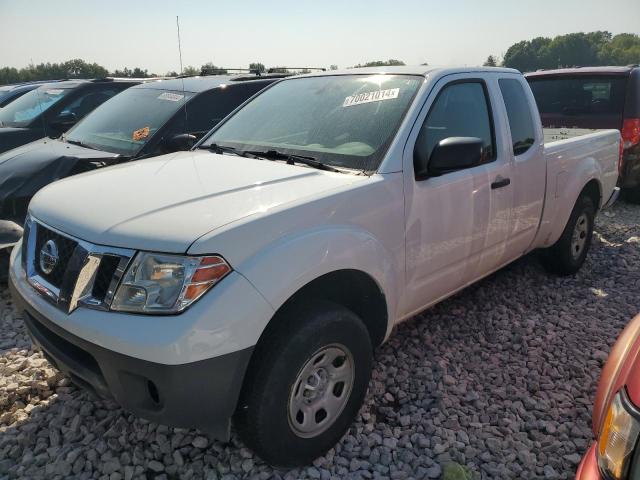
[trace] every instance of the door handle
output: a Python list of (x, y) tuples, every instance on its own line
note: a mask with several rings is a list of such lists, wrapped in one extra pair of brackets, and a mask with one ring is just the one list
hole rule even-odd
[(510, 185), (510, 179), (508, 178), (497, 177), (495, 181), (491, 184), (491, 189), (497, 189), (505, 187), (509, 185)]

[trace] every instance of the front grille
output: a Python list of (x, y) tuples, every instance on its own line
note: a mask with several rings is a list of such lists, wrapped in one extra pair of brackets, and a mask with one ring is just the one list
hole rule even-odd
[[(60, 289), (70, 259), (77, 245), (77, 242), (46, 228), (42, 226), (38, 226), (36, 235), (34, 263), (36, 271), (46, 280), (54, 286)], [(53, 270), (49, 273), (45, 273), (42, 269), (39, 259), (40, 253), (43, 247), (49, 240), (53, 240), (57, 246), (58, 252), (58, 259)]]
[[(113, 294), (109, 288), (119, 283), (122, 274), (135, 252), (127, 249), (97, 245), (59, 233), (30, 217), (26, 221), (23, 239), (22, 260), (28, 281), (38, 293), (64, 311), (71, 312), (79, 306), (100, 309), (109, 309)], [(41, 255), (45, 269), (49, 265), (53, 264), (53, 269), (46, 274), (41, 263)], [(48, 241), (53, 241), (56, 245), (47, 245)], [(57, 261), (53, 260), (57, 254)]]
[(92, 291), (92, 297), (97, 300), (102, 301), (104, 300), (117, 268), (121, 260), (121, 257), (109, 255), (104, 255), (101, 260), (100, 265), (96, 274)]

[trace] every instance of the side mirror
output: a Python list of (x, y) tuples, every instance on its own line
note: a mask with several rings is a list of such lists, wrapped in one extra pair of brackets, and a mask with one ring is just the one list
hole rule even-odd
[(483, 149), (484, 143), (480, 138), (474, 137), (450, 137), (442, 140), (436, 145), (428, 159), (417, 155), (414, 159), (415, 175), (418, 180), (424, 179), (433, 176), (438, 176), (453, 171), (473, 167), (481, 164), (483, 156)]
[(49, 122), (51, 126), (58, 130), (65, 131), (67, 130), (77, 122), (77, 118), (76, 114), (68, 111), (65, 111), (60, 113)]
[(166, 149), (172, 152), (178, 151), (189, 150), (194, 146), (197, 141), (197, 137), (195, 135), (184, 133), (178, 134), (168, 138), (163, 142)]

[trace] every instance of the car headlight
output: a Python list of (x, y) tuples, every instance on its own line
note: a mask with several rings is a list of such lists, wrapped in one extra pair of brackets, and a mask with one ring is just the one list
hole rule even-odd
[(638, 418), (639, 414), (634, 411), (624, 389), (622, 389), (616, 395), (610, 405), (605, 417), (598, 442), (597, 458), (599, 467), (606, 477), (617, 480), (622, 480), (627, 476), (634, 449), (640, 433), (640, 422)]
[(132, 312), (168, 314), (182, 311), (203, 295), (206, 291), (227, 275), (232, 269), (223, 258), (216, 256), (185, 256), (139, 252), (134, 259), (125, 273), (115, 294), (111, 306), (111, 310)]

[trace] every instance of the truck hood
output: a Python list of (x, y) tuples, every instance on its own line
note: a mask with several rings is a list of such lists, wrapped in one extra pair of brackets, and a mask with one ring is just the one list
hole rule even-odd
[(323, 171), (273, 161), (252, 159), (229, 155), (220, 155), (205, 151), (177, 153), (134, 162), (76, 176), (55, 183), (40, 191), (34, 198), (30, 206), (31, 213), (37, 219), (61, 231), (90, 242), (109, 246), (177, 253), (186, 252), (190, 245), (201, 236), (230, 223), (252, 215), (263, 214), (286, 203), (365, 180), (369, 177)]
[(66, 177), (76, 172), (86, 171), (120, 161), (119, 156), (115, 154), (86, 148), (51, 139), (41, 139), (0, 154), (0, 219), (11, 219), (19, 223), (23, 223), (28, 202), (38, 190), (55, 181)]

